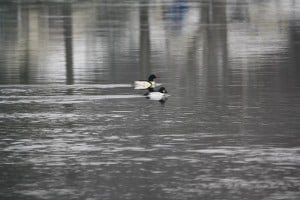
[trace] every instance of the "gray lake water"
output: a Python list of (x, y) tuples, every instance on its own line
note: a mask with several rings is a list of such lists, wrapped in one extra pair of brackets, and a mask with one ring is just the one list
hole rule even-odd
[[(47, 1), (21, 0), (9, 1), (1, 0), (0, 5), (0, 199), (7, 200), (73, 199), (98, 200), (200, 200), (298, 200), (300, 196), (300, 11), (300, 0), (270, 0), (266, 1), (244, 0), (162, 0), (140, 1), (135, 0), (91, 1)], [(157, 82), (164, 85), (171, 95), (165, 104), (146, 99), (143, 95), (145, 91), (132, 89), (133, 80), (145, 79), (152, 73), (159, 75)]]

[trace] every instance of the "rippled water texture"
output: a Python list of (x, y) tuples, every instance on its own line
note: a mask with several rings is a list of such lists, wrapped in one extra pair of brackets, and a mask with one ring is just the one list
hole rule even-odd
[[(170, 0), (139, 1), (135, 0), (91, 1), (33, 1), (2, 1), (0, 3), (0, 199), (11, 200), (69, 199), (104, 200), (193, 200), (298, 200), (300, 196), (300, 33), (300, 0), (271, 0), (265, 1), (243, 0), (204, 0), (200, 1)], [(133, 90), (132, 81), (147, 78), (150, 73), (158, 74), (157, 82), (166, 87), (170, 96), (164, 104), (146, 99), (142, 90)]]

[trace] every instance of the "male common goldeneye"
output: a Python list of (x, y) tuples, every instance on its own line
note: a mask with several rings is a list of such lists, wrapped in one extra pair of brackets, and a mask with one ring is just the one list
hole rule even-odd
[(154, 89), (156, 85), (155, 81), (153, 80), (157, 78), (154, 74), (153, 74), (149, 76), (147, 82), (146, 80), (134, 81), (134, 89), (147, 89), (151, 92), (155, 90)]
[(167, 99), (168, 95), (165, 93), (169, 93), (167, 91), (164, 87), (162, 87), (156, 92), (149, 92), (146, 96), (147, 99), (159, 101), (161, 102), (165, 102)]

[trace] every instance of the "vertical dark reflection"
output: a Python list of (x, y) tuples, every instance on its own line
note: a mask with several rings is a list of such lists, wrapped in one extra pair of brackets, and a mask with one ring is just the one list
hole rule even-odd
[[(300, 79), (299, 81), (300, 73), (300, 56), (298, 55), (300, 51), (300, 29), (299, 25), (296, 20), (297, 18), (295, 12), (297, 11), (293, 11), (291, 18), (292, 18), (290, 23), (289, 26), (289, 40), (290, 58), (291, 62), (290, 67), (291, 68), (289, 73), (288, 74), (289, 80), (295, 80), (298, 82), (294, 83), (298, 86), (300, 86)], [(292, 5), (294, 6), (292, 7), (296, 7), (296, 1), (294, 0)], [(289, 76), (293, 77), (293, 79), (289, 77)]]
[(207, 81), (208, 86), (219, 85), (223, 87), (222, 91), (226, 93), (225, 89), (226, 89), (228, 75), (227, 72), (228, 53), (227, 40), (227, 29), (226, 6), (226, 1), (216, 0), (211, 0), (208, 6), (209, 7), (203, 6), (202, 14), (202, 18), (203, 22), (208, 24), (205, 34), (204, 52), (205, 66), (209, 66), (207, 69)]
[(71, 4), (66, 3), (63, 7), (64, 22), (63, 26), (64, 32), (65, 52), (66, 72), (66, 84), (69, 85), (74, 84), (74, 80), (73, 63), (73, 50), (72, 31), (72, 11)]
[[(31, 80), (30, 71), (30, 50), (29, 25), (29, 8), (23, 8), (21, 4), (18, 4), (18, 22), (17, 20), (18, 26), (18, 31), (23, 33), (22, 34), (26, 37), (25, 43), (24, 41), (25, 51), (22, 57), (23, 58), (18, 58), (24, 60), (24, 62), (21, 62), (20, 65), (20, 71), (19, 76), (20, 84), (30, 84), (30, 78)], [(24, 28), (24, 30), (21, 29)]]
[(140, 12), (140, 69), (141, 67), (140, 74), (141, 72), (140, 76), (141, 78), (145, 78), (145, 74), (147, 76), (151, 71), (151, 65), (150, 61), (151, 55), (150, 36), (149, 18), (148, 15), (148, 5), (146, 2), (148, 1), (141, 1)]

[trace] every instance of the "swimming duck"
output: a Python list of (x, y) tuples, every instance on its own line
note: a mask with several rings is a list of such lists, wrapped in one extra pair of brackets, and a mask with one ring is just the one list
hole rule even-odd
[(149, 92), (146, 97), (147, 99), (154, 100), (162, 102), (165, 102), (167, 99), (168, 95), (165, 93), (168, 93), (166, 89), (164, 87), (160, 87), (160, 88), (157, 92), (153, 91), (154, 92)]
[(153, 92), (156, 85), (155, 81), (153, 80), (157, 78), (154, 74), (152, 74), (149, 76), (147, 81), (145, 80), (135, 81), (134, 84), (134, 89), (148, 89), (149, 92)]

